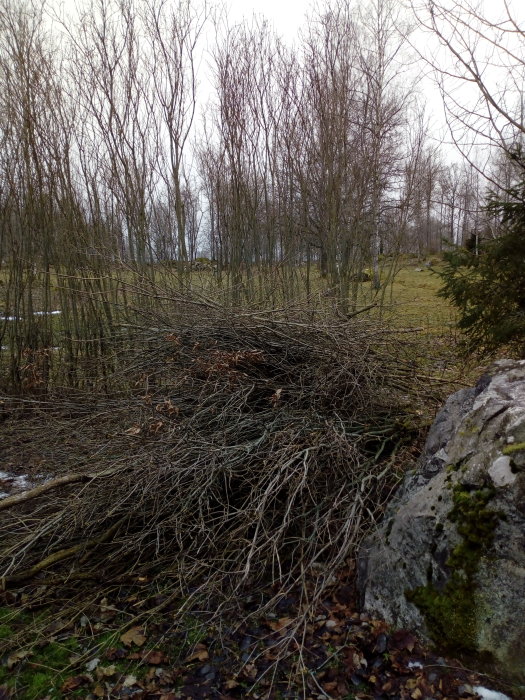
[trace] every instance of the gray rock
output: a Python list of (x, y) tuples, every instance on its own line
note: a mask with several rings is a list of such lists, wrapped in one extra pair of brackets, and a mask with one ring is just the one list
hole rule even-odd
[(500, 361), (472, 389), (465, 389), (449, 397), (430, 430), (421, 460), (415, 472), (407, 475), (378, 530), (364, 542), (358, 561), (358, 583), (363, 609), (368, 613), (379, 616), (396, 626), (413, 629), (442, 647), (482, 658), (484, 663), (511, 679), (525, 681), (525, 361)]

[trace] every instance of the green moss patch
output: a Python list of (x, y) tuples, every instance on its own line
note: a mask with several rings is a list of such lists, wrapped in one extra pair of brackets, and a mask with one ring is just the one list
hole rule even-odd
[(447, 561), (447, 565), (451, 571), (450, 577), (443, 589), (438, 590), (432, 582), (432, 572), (428, 571), (428, 584), (406, 592), (407, 599), (415, 604), (423, 614), (431, 637), (453, 652), (461, 652), (472, 653), (476, 651), (476, 623), (477, 613), (475, 595), (475, 576), (479, 567), (480, 559), (491, 546), (499, 514), (487, 507), (495, 491), (488, 487), (471, 491), (462, 484), (457, 484), (453, 489), (453, 507), (448, 518), (455, 523), (462, 540), (452, 551)]
[(524, 451), (525, 451), (525, 442), (520, 442), (522, 443), (510, 444), (503, 448), (502, 453), (507, 456), (511, 455), (517, 452)]
[(61, 643), (53, 642), (27, 653), (27, 659), (23, 658), (10, 670), (6, 667), (0, 667), (0, 684), (5, 683), (8, 688), (16, 692), (16, 697), (23, 698), (30, 700), (43, 697), (55, 698), (62, 697), (56, 689), (59, 688), (64, 677), (64, 672), (71, 662), (71, 656), (78, 648), (77, 640), (73, 638)]

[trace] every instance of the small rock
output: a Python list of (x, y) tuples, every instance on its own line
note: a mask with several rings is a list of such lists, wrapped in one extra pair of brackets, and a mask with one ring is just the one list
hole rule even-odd
[(458, 695), (462, 696), (469, 695), (473, 695), (474, 693), (472, 686), (468, 685), (459, 685), (457, 689)]
[(388, 636), (383, 634), (378, 635), (374, 649), (374, 652), (378, 654), (382, 654), (386, 652), (388, 644)]
[(239, 645), (240, 650), (244, 651), (248, 649), (253, 645), (255, 640), (251, 637), (247, 636), (245, 636)]
[(86, 669), (89, 673), (90, 672), (94, 671), (98, 666), (100, 662), (100, 658), (94, 658), (86, 664)]

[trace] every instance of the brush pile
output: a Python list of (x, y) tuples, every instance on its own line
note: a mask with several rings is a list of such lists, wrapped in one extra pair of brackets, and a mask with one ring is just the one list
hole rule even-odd
[(362, 318), (315, 323), (299, 313), (286, 318), (260, 313), (230, 315), (208, 306), (197, 306), (152, 326), (136, 327), (140, 350), (121, 354), (120, 374), (134, 389), (125, 396), (33, 400), (32, 416), (39, 409), (47, 422), (33, 420), (33, 445), (40, 444), (52, 476), (32, 490), (0, 501), (0, 574), (6, 586), (59, 584), (88, 579), (117, 581), (126, 577), (166, 575), (181, 596), (200, 591), (219, 605), (233, 602), (241, 591), (272, 582), (282, 592), (315, 571), (320, 589), (371, 528), (399, 475), (397, 448), (402, 444), (404, 420), (413, 406), (414, 378), (410, 363), (403, 359), (404, 345), (395, 335)]

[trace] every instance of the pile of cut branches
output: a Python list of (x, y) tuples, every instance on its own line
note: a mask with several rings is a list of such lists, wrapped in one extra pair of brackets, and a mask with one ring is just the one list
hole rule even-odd
[[(392, 333), (362, 318), (314, 322), (299, 313), (287, 318), (265, 313), (229, 314), (211, 306), (195, 305), (156, 322), (136, 327), (143, 351), (121, 356), (121, 373), (135, 389), (129, 396), (80, 398), (42, 401), (47, 420), (38, 430), (49, 440), (49, 426), (77, 431), (78, 468), (71, 470), (75, 447), (70, 443), (62, 460), (57, 440), (51, 477), (31, 490), (0, 501), (0, 574), (6, 587), (15, 588), (29, 584), (54, 585), (88, 579), (118, 581), (128, 577), (163, 575), (172, 581), (174, 594), (182, 599), (198, 591), (220, 605), (230, 605), (242, 591), (273, 582), (281, 593), (315, 571), (321, 591), (339, 565), (354, 553), (363, 533), (370, 530), (399, 475), (399, 451), (416, 388), (413, 369), (403, 358), (403, 342)], [(59, 462), (67, 464), (67, 473), (60, 473)]]

